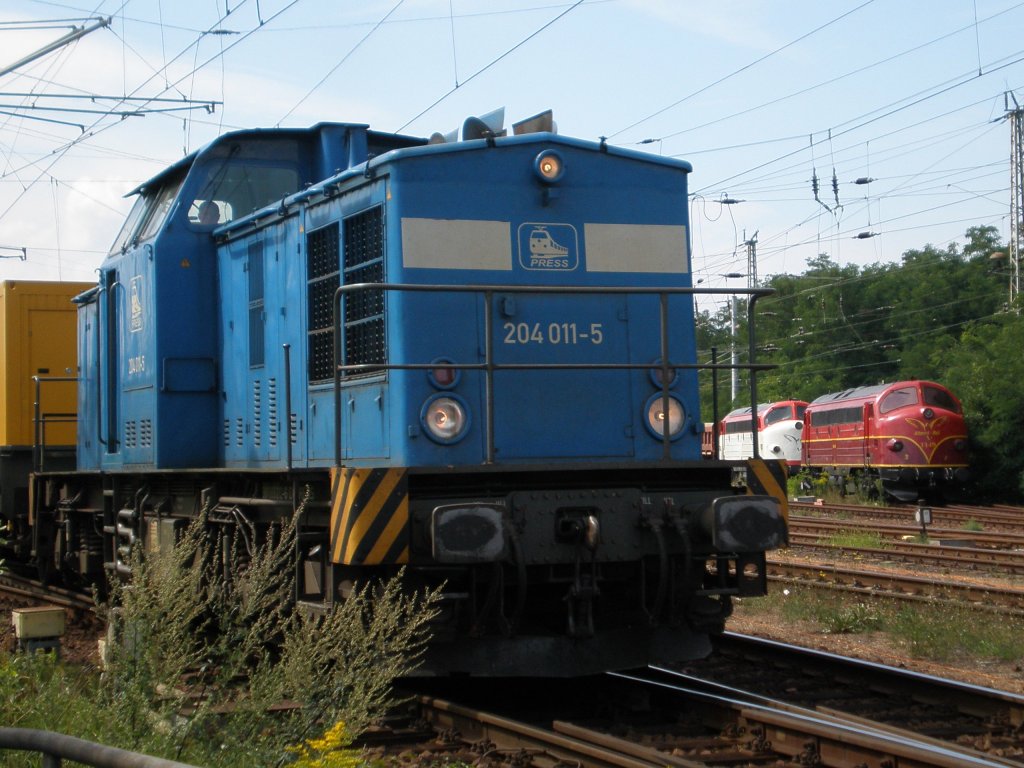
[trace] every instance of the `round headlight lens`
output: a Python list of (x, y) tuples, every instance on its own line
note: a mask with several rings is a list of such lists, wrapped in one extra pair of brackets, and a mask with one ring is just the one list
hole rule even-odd
[(935, 415), (933, 410), (930, 408), (924, 408), (923, 415), (926, 420), (930, 420), (934, 418)]
[(672, 440), (681, 435), (685, 417), (685, 411), (681, 402), (674, 397), (669, 397), (667, 413), (665, 407), (665, 399), (660, 393), (649, 399), (646, 409), (646, 424), (654, 436), (661, 438), (664, 434), (667, 420), (668, 435)]
[(534, 162), (534, 170), (541, 181), (549, 184), (554, 183), (560, 180), (564, 174), (564, 162), (560, 154), (551, 150), (546, 150), (537, 155)]
[(455, 442), (465, 435), (469, 420), (467, 412), (463, 404), (452, 396), (436, 396), (425, 403), (421, 413), (421, 421), (429, 436), (438, 442), (447, 443)]

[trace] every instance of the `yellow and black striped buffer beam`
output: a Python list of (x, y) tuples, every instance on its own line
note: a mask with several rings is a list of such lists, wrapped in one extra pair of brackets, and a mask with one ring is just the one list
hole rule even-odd
[(407, 474), (404, 469), (388, 468), (363, 469), (345, 468), (333, 468), (331, 472), (332, 490), (332, 502), (330, 527), (331, 562), (348, 565), (406, 564), (409, 560), (410, 520)]
[(788, 473), (786, 462), (782, 460), (768, 459), (747, 459), (747, 495), (768, 495), (776, 498), (779, 502), (782, 514), (788, 521), (788, 507), (787, 484)]

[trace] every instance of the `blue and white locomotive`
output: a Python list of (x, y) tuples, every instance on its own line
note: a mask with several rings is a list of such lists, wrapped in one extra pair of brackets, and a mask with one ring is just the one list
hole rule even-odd
[[(224, 533), (259, 530), (296, 513), (305, 495), (296, 552), (299, 605), (326, 611), (356, 582), (403, 571), (410, 587), (446, 585), (424, 674), (572, 675), (694, 658), (709, 651), (708, 634), (721, 630), (733, 596), (765, 593), (765, 552), (786, 542), (784, 493), (775, 462), (702, 462), (687, 213), (688, 163), (556, 135), (541, 116), (506, 135), (470, 118), (459, 142), (375, 132), (360, 124), (322, 123), (307, 129), (242, 130), (226, 134), (147, 181), (100, 271), (99, 286), (79, 297), (79, 468), (36, 478), (38, 558), (92, 578), (127, 569), (122, 545), (174, 529), (204, 506)], [(747, 486), (736, 486), (737, 468), (746, 468)]]

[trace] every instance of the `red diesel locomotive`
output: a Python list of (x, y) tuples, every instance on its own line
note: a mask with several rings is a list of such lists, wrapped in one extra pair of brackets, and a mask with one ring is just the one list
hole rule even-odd
[(823, 471), (844, 490), (850, 480), (869, 493), (878, 488), (876, 481), (881, 481), (881, 491), (901, 501), (941, 500), (944, 490), (968, 480), (967, 435), (961, 403), (946, 387), (929, 381), (903, 381), (851, 389), (818, 397), (806, 408), (802, 446), (802, 464), (813, 471)]

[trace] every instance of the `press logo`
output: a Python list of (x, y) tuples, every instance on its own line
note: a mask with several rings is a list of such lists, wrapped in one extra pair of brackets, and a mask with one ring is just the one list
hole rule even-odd
[(141, 297), (142, 287), (142, 276), (136, 276), (131, 278), (130, 283), (130, 308), (129, 329), (132, 333), (141, 331), (143, 328), (143, 310)]
[(579, 253), (577, 233), (574, 227), (568, 224), (550, 223), (523, 223), (518, 229), (519, 262), (521, 267), (530, 270), (574, 271), (579, 265)]

